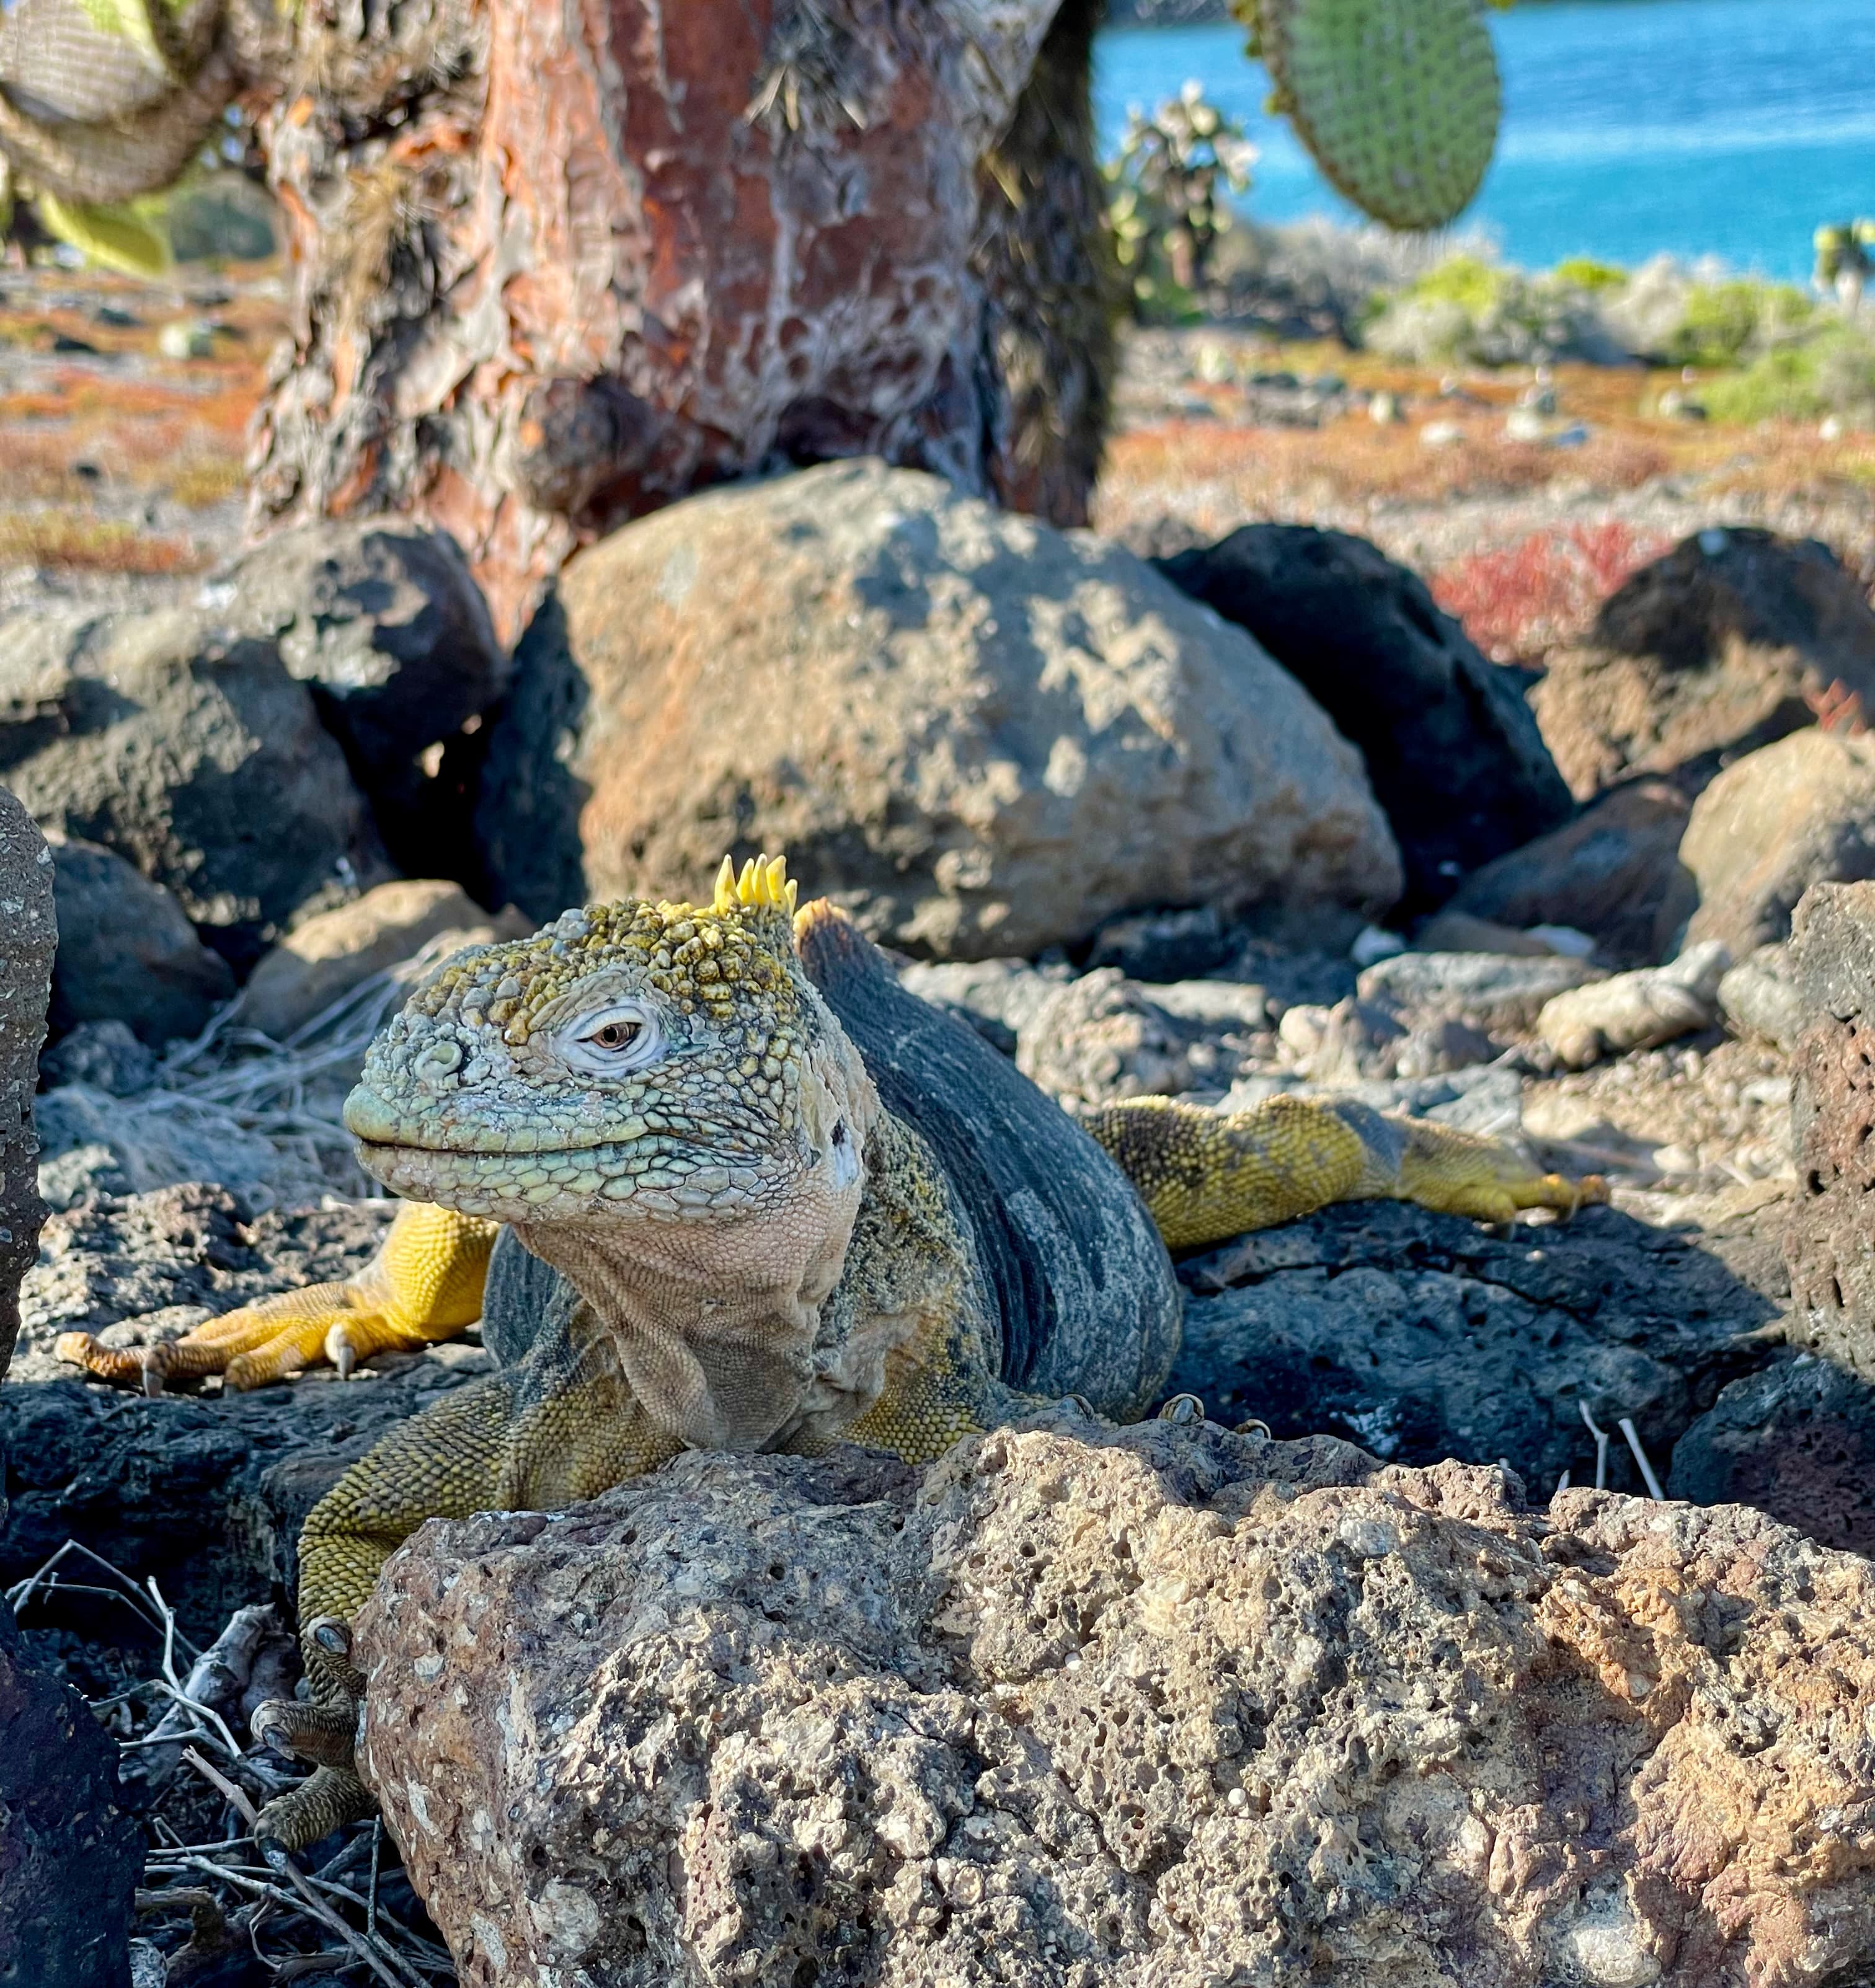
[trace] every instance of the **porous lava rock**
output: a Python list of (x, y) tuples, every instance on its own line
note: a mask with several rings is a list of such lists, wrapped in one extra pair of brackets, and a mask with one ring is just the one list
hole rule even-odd
[(1789, 936), (1791, 914), (1806, 889), (1816, 882), (1854, 881), (1875, 876), (1875, 737), (1840, 735), (1812, 727), (1737, 759), (1716, 776), (1694, 803), (1680, 847), (1680, 861), (1694, 878), (1699, 900), (1685, 932), (1688, 945), (1703, 940), (1721, 941), (1736, 958)]
[(1805, 894), (1793, 915), (1789, 965), (1805, 1025), (1792, 1057), (1792, 1134), (1798, 1188), (1785, 1234), (1793, 1304), (1789, 1329), (1791, 1341), (1875, 1381), (1875, 1236), (1868, 1217), (1875, 1191), (1875, 882), (1818, 885)]
[(41, 825), (109, 847), (175, 895), (189, 918), (252, 958), (262, 939), (297, 912), (344, 898), (382, 875), (383, 859), (367, 810), (337, 742), (321, 727), (310, 691), (293, 679), (271, 644), (228, 632), (205, 610), (169, 607), (103, 614), (83, 608), (19, 614), (0, 625), (0, 773)]
[(1491, 664), (1433, 600), (1423, 580), (1357, 536), (1299, 525), (1246, 525), (1212, 546), (1184, 551), (1159, 564), (1177, 586), (1247, 632), (1302, 685), (1359, 749), (1400, 847), (1406, 873), (1405, 911), (1420, 913), (1445, 901), (1462, 875), (1565, 822), (1572, 802), (1525, 700), (1520, 677)]
[(117, 1988), (130, 1980), (130, 1937), (134, 1892), (144, 1866), (144, 1832), (120, 1797), (118, 1748), (77, 1692), (30, 1662), (9, 1606), (0, 1598), (0, 1981), (19, 1988)]
[(1825, 1360), (1801, 1354), (1728, 1384), (1709, 1412), (1687, 1428), (1674, 1447), (1667, 1487), (1672, 1496), (1704, 1505), (1748, 1503), (1827, 1545), (1875, 1556), (1875, 1384)]
[(1460, 912), (1517, 928), (1557, 925), (1582, 931), (1595, 939), (1597, 955), (1612, 965), (1630, 968), (1657, 964), (1670, 957), (1698, 901), (1697, 886), (1680, 859), (1680, 845), (1687, 823), (1691, 803), (1679, 786), (1664, 777), (1643, 776), (1621, 783), (1562, 827), (1479, 868), (1462, 882), (1447, 904), (1447, 913)]
[(235, 978), (225, 959), (203, 945), (177, 898), (113, 850), (53, 830), (50, 836), (61, 937), (52, 979), (52, 1023), (59, 1034), (84, 1024), (118, 1021), (152, 1046), (199, 1033), (218, 1005), (235, 994)]
[(724, 853), (785, 849), (804, 888), (852, 911), (870, 935), (927, 956), (1021, 955), (1085, 939), (1118, 911), (1162, 905), (1335, 907), (1358, 916), (1390, 904), (1401, 887), (1398, 854), (1356, 754), (1297, 685), (1256, 646), (1112, 543), (997, 511), (935, 477), (866, 462), (838, 463), (699, 495), (622, 528), (574, 560), (517, 654), (516, 686), (490, 741), (477, 820), (492, 891), (543, 918), (588, 898), (702, 893)]
[(1586, 644), (1554, 651), (1530, 698), (1544, 738), (1573, 793), (1585, 799), (1633, 772), (1676, 772), (1693, 791), (1725, 761), (1815, 722), (1817, 701), (1837, 685), (1875, 711), (1875, 616), (1857, 583), (1820, 542), (1786, 538), (1757, 528), (1712, 528), (1694, 535), (1633, 575), (1602, 606)]
[[(1776, 1226), (1739, 1222), (1707, 1237), (1653, 1229), (1611, 1209), (1588, 1208), (1567, 1224), (1495, 1232), (1464, 1219), (1391, 1202), (1344, 1204), (1184, 1260), (1179, 1273), (1187, 1290), (1183, 1343), (1165, 1389), (1196, 1394), (1221, 1422), (1257, 1418), (1281, 1438), (1325, 1432), (1355, 1442), (1390, 1462), (1427, 1466), (1448, 1457), (1480, 1463), (1501, 1461), (1545, 1494), (1567, 1470), (1576, 1483), (1595, 1481), (1595, 1444), (1580, 1416), (1585, 1405), (1605, 1429), (1630, 1416), (1660, 1469), (1684, 1430), (1713, 1405), (1723, 1386), (1758, 1368), (1785, 1290)], [(1611, 1484), (1640, 1493), (1645, 1486), (1619, 1439), (1609, 1459)]]
[(18, 1293), (21, 1278), (35, 1259), (45, 1211), (38, 1192), (33, 1104), (57, 935), (52, 860), (46, 844), (22, 806), (6, 789), (0, 787), (0, 1378), (8, 1371), (19, 1326)]
[(1294, 1445), (1163, 1422), (1119, 1432), (1071, 1422), (968, 1439), (919, 1481), (901, 1464), (846, 1450), (820, 1461), (694, 1454), (572, 1512), (432, 1522), (394, 1555), (357, 1625), (367, 1685), (360, 1760), (466, 1988), (662, 1988), (814, 1981), (827, 1988), (1120, 1987), (1306, 1979), (1328, 1988), (1464, 1981), (1474, 1988), (1567, 1982), (1721, 1988), (1858, 1979), (1875, 1961), (1875, 1568), (1735, 1506), (1711, 1511), (1572, 1490), (1535, 1515), (1496, 1467), (1389, 1468), (1327, 1439)]

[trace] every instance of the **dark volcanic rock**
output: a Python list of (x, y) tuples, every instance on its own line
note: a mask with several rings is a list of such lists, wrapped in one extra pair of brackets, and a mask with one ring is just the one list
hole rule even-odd
[(7, 1371), (18, 1327), (17, 1296), (20, 1279), (34, 1260), (44, 1212), (37, 1188), (33, 1111), (39, 1054), (45, 1030), (49, 989), (56, 940), (52, 860), (41, 836), (11, 793), (0, 788), (0, 1377)]
[(1630, 968), (1653, 965), (1673, 956), (1679, 933), (1699, 901), (1697, 886), (1679, 856), (1691, 805), (1678, 786), (1663, 778), (1646, 778), (1625, 783), (1586, 809), (1573, 821), (1477, 870), (1460, 885), (1447, 908), (1519, 930), (1543, 924), (1572, 927), (1594, 938), (1599, 956), (1612, 965)]
[(1805, 895), (1794, 914), (1789, 959), (1806, 1026), (1792, 1059), (1792, 1138), (1799, 1191), (1785, 1234), (1793, 1302), (1790, 1339), (1875, 1381), (1875, 1236), (1868, 1216), (1875, 1184), (1875, 882), (1817, 885)]
[(132, 1897), (143, 1866), (143, 1831), (120, 1803), (119, 1750), (76, 1691), (29, 1664), (10, 1609), (0, 1600), (0, 1981), (10, 1988), (119, 1988), (128, 1981)]
[(1560, 824), (1570, 813), (1569, 796), (1523, 696), (1519, 678), (1488, 662), (1454, 620), (1438, 610), (1422, 580), (1358, 537), (1300, 526), (1244, 526), (1213, 546), (1182, 553), (1159, 564), (1176, 585), (1247, 631), (1298, 679), (1362, 752), (1376, 793), (1393, 829), (1406, 871), (1406, 908), (1421, 912), (1443, 901), (1463, 874)]
[(174, 894), (191, 921), (237, 933), (249, 945), (306, 908), (341, 899), (383, 874), (383, 859), (367, 811), (338, 745), (320, 725), (311, 691), (293, 680), (271, 643), (233, 634), (205, 611), (170, 608), (108, 615), (76, 609), (16, 615), (0, 627), (0, 774), (41, 824), (107, 847)]
[(367, 1379), (342, 1384), (318, 1373), (282, 1386), (217, 1398), (145, 1399), (80, 1381), (10, 1382), (0, 1392), (0, 1449), (10, 1510), (0, 1537), (0, 1582), (15, 1581), (42, 1564), (68, 1538), (75, 1538), (139, 1582), (154, 1574), (186, 1631), (201, 1642), (217, 1634), (233, 1609), (292, 1586), (293, 1547), (305, 1514), (346, 1468), (389, 1429), (492, 1363), (479, 1347), (455, 1341)]
[(1675, 1445), (1667, 1488), (1671, 1496), (1705, 1505), (1742, 1503), (1760, 1509), (1828, 1546), (1875, 1555), (1875, 1384), (1829, 1363), (1807, 1355), (1782, 1361), (1724, 1388), (1711, 1410), (1692, 1425)]
[[(1586, 1209), (1569, 1225), (1518, 1228), (1508, 1236), (1396, 1202), (1351, 1203), (1241, 1241), (1180, 1266), (1189, 1290), (1183, 1347), (1166, 1390), (1196, 1394), (1219, 1421), (1262, 1420), (1279, 1437), (1325, 1432), (1345, 1436), (1392, 1462), (1507, 1460), (1541, 1499), (1568, 1469), (1575, 1483), (1593, 1483), (1594, 1444), (1580, 1417), (1582, 1403), (1610, 1432), (1620, 1415), (1632, 1415), (1658, 1469), (1688, 1424), (1711, 1406), (1721, 1387), (1767, 1357), (1758, 1330), (1775, 1317), (1781, 1281), (1775, 1240), (1746, 1231), (1708, 1249), (1601, 1207)], [(1618, 1436), (1610, 1452), (1610, 1483), (1618, 1489), (1644, 1489)]]
[(1819, 542), (1784, 539), (1763, 529), (1731, 528), (1700, 532), (1634, 575), (1603, 604), (1586, 644), (1553, 653), (1530, 698), (1548, 747), (1573, 792), (1583, 799), (1633, 771), (1679, 772), (1693, 791), (1725, 761), (1816, 722), (1812, 699), (1838, 682), (1875, 712), (1875, 617), (1856, 582)]
[(155, 1045), (196, 1034), (205, 1026), (215, 1006), (234, 995), (235, 982), (225, 960), (202, 945), (178, 901), (169, 891), (145, 877), (124, 858), (96, 844), (62, 837), (55, 830), (51, 837), (61, 939), (53, 973), (52, 1024), (61, 1035), (81, 1024), (117, 1020), (128, 1026), (143, 1041)]
[[(427, 747), (460, 741), (464, 725), (492, 708), (507, 685), (508, 658), (497, 638), (485, 602), (454, 539), (403, 518), (314, 521), (271, 537), (202, 590), (217, 608), (232, 591), (225, 613), (242, 632), (274, 643), (290, 674), (313, 687), (322, 719), (340, 743), (398, 862), (421, 871), (432, 867), (438, 824), (425, 817), (447, 809), (456, 785), (443, 769), (430, 773), (418, 760)], [(465, 852), (459, 840), (452, 853), (459, 864)]]
[(245, 1219), (225, 1189), (192, 1185), (92, 1205), (49, 1222), (41, 1259), (24, 1286), (22, 1357), (0, 1397), (0, 1445), (7, 1513), (0, 1534), (0, 1584), (29, 1574), (69, 1537), (76, 1537), (137, 1579), (154, 1573), (192, 1635), (215, 1634), (235, 1606), (264, 1598), (286, 1570), (299, 1521), (344, 1466), (389, 1428), (489, 1364), (479, 1347), (460, 1341), (415, 1356), (381, 1357), (372, 1378), (340, 1384), (319, 1369), (289, 1384), (241, 1395), (147, 1399), (76, 1380), (50, 1351), (59, 1330), (89, 1329), (117, 1347), (144, 1344), (272, 1292), (337, 1278), (362, 1266), (381, 1241), (390, 1204), (359, 1204)]

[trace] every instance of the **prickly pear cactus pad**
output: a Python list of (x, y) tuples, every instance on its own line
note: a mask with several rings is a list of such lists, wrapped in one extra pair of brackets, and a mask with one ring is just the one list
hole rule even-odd
[(1277, 86), (1277, 106), (1284, 111), (1332, 184), (1367, 214), (1399, 230), (1425, 230), (1450, 223), (1475, 194), (1493, 152), (1501, 106), (1500, 82), (1493, 46), (1477, 0), (1261, 0), (1255, 20), (1261, 54)]

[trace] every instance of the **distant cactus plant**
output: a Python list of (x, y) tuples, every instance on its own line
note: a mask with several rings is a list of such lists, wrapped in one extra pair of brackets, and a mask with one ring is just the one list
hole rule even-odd
[(1875, 220), (1861, 217), (1849, 221), (1819, 227), (1813, 237), (1816, 259), (1813, 279), (1816, 289), (1826, 294), (1833, 292), (1846, 313), (1853, 316), (1859, 310), (1866, 280), (1875, 262)]
[(1256, 154), (1239, 125), (1204, 98), (1200, 84), (1193, 80), (1149, 116), (1132, 110), (1116, 159), (1105, 169), (1111, 188), (1108, 210), (1118, 257), (1141, 307), (1178, 309), (1190, 306), (1207, 282), (1210, 259), (1218, 238), (1232, 225), (1229, 194), (1246, 192)]
[(1474, 196), (1493, 154), (1501, 108), (1501, 89), (1494, 52), (1480, 0), (1231, 0), (1232, 10), (1249, 32), (1249, 53), (1262, 59), (1275, 85), (1272, 107), (1284, 113), (1332, 184), (1365, 213), (1397, 230), (1423, 231), (1449, 224)]

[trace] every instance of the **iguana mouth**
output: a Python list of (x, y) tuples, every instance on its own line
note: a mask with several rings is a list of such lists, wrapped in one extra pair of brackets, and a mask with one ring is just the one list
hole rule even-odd
[(400, 1149), (434, 1154), (519, 1156), (594, 1151), (603, 1147), (623, 1145), (655, 1134), (643, 1118), (625, 1114), (617, 1123), (596, 1125), (589, 1131), (550, 1126), (506, 1125), (489, 1115), (459, 1114), (440, 1109), (423, 1113), (396, 1111), (381, 1095), (361, 1082), (347, 1096), (343, 1122), (363, 1151)]

